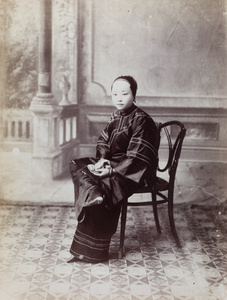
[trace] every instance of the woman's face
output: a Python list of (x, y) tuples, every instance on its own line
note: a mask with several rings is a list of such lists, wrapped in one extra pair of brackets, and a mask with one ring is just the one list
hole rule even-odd
[(133, 104), (134, 98), (129, 82), (128, 82), (125, 80), (119, 79), (113, 83), (112, 90), (112, 101), (115, 107), (119, 110), (125, 111), (126, 110)]

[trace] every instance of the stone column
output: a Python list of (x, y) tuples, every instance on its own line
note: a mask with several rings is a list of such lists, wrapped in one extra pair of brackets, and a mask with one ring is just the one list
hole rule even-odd
[(61, 152), (59, 144), (59, 127), (60, 113), (62, 109), (55, 100), (52, 93), (51, 82), (51, 74), (52, 42), (52, 0), (40, 0), (40, 21), (39, 44), (39, 61), (38, 90), (36, 95), (31, 102), (30, 109), (34, 115), (33, 149), (32, 164), (34, 176), (38, 179), (52, 179), (61, 174)]

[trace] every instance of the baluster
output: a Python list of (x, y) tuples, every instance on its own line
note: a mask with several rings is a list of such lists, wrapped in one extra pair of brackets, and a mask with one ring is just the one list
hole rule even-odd
[(77, 122), (76, 124), (77, 118), (76, 117), (72, 117), (72, 138), (75, 139), (76, 139), (77, 135), (77, 131), (76, 133), (77, 129)]
[(64, 141), (64, 120), (61, 119), (59, 125), (59, 139), (60, 145), (62, 145)]
[(22, 129), (23, 131), (23, 126), (22, 121), (18, 121), (18, 136), (19, 138), (23, 138), (23, 132)]
[(11, 124), (11, 137), (15, 137), (15, 121), (12, 121)]
[(30, 137), (30, 122), (28, 121), (26, 121), (25, 134), (26, 139), (29, 139)]
[(65, 138), (66, 142), (69, 142), (71, 138), (71, 122), (70, 118), (67, 118), (66, 121), (66, 134)]
[(8, 120), (5, 120), (4, 123), (4, 137), (7, 138), (8, 138), (8, 134), (9, 130), (8, 125)]

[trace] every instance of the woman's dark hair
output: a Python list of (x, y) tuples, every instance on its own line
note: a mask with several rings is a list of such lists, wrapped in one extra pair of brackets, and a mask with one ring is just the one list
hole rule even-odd
[(131, 76), (120, 76), (118, 77), (114, 80), (112, 84), (111, 89), (111, 91), (114, 83), (114, 82), (120, 79), (125, 80), (130, 84), (130, 88), (135, 99), (136, 95), (138, 86), (136, 80)]

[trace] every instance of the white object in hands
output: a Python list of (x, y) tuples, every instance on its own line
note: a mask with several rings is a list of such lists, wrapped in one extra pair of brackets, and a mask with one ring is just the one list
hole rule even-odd
[(87, 166), (90, 172), (94, 174), (95, 175), (97, 175), (101, 173), (103, 169), (109, 169), (111, 168), (110, 163), (108, 160), (105, 160), (97, 162), (94, 166), (94, 164), (90, 164)]
[(99, 160), (95, 165), (95, 170), (98, 171), (100, 169), (106, 169), (111, 167), (110, 165), (110, 161), (106, 159), (103, 159), (103, 158)]
[(87, 165), (87, 166), (90, 172), (94, 174), (95, 175), (99, 175), (97, 174), (101, 173), (101, 169), (97, 170), (96, 171), (95, 165), (91, 164)]

